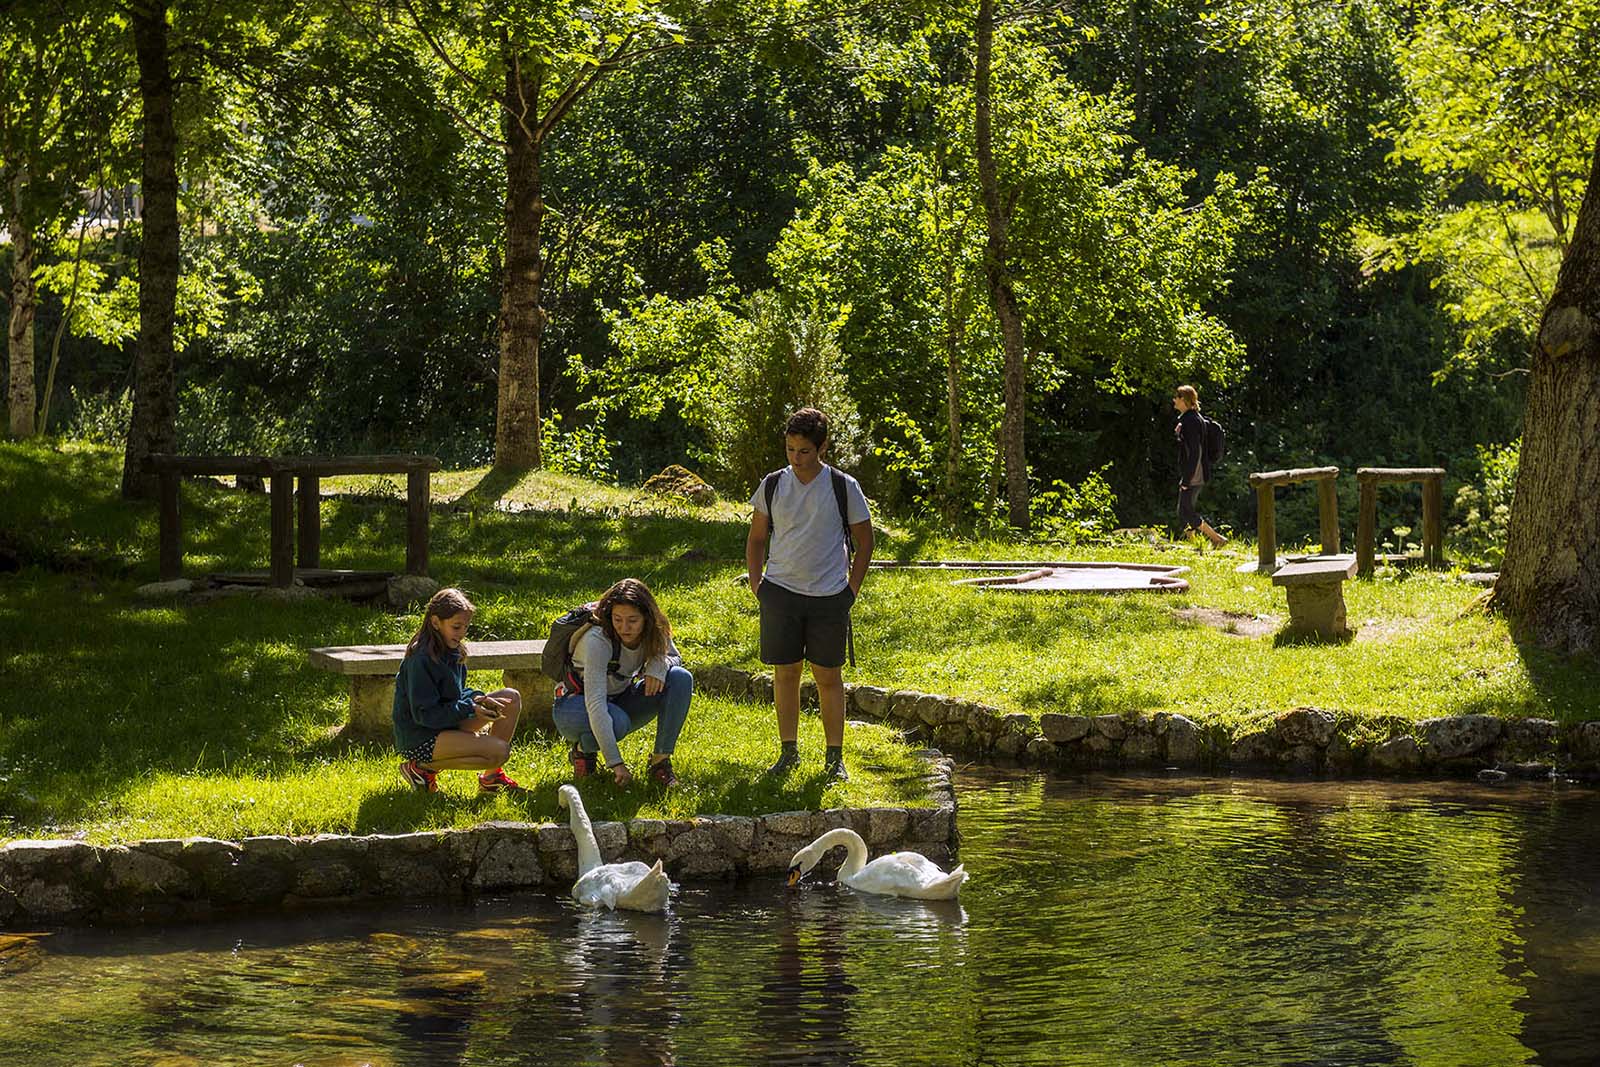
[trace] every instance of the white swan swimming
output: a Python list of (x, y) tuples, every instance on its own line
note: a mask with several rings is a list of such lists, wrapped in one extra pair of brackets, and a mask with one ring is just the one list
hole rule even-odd
[(597, 841), (580, 795), (569, 783), (560, 787), (557, 803), (570, 810), (571, 828), (577, 843), (578, 857), (578, 878), (570, 893), (578, 903), (592, 907), (604, 906), (613, 910), (620, 908), (644, 912), (661, 912), (665, 910), (673, 887), (659, 860), (652, 867), (637, 861), (603, 864)]
[(867, 863), (868, 849), (860, 835), (849, 828), (838, 828), (828, 831), (794, 854), (789, 872), (788, 885), (793, 886), (808, 873), (831, 848), (843, 844), (848, 852), (838, 872), (838, 881), (862, 892), (926, 900), (954, 900), (967, 876), (962, 864), (947, 873), (925, 857), (915, 852), (893, 852)]

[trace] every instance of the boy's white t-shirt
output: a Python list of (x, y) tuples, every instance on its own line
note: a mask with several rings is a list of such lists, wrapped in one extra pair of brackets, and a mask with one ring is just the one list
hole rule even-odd
[[(773, 532), (763, 578), (793, 592), (808, 596), (834, 596), (848, 587), (849, 559), (844, 540), (848, 533), (842, 524), (829, 466), (825, 466), (809, 484), (802, 484), (789, 466), (779, 472), (770, 518)], [(870, 516), (866, 500), (857, 480), (845, 474), (846, 510), (851, 525), (869, 520)], [(757, 512), (768, 514), (764, 490), (759, 483), (751, 503)]]

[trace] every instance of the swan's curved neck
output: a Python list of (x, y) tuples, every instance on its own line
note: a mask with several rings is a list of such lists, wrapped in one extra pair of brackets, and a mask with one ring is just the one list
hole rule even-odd
[(847, 879), (859, 873), (866, 864), (868, 857), (867, 845), (857, 832), (848, 828), (841, 827), (828, 831), (814, 842), (820, 856), (839, 844), (846, 847), (846, 857), (838, 872), (839, 879)]
[(591, 822), (580, 798), (574, 796), (569, 798), (571, 829), (577, 842), (578, 860), (578, 875), (581, 877), (602, 864), (601, 855)]

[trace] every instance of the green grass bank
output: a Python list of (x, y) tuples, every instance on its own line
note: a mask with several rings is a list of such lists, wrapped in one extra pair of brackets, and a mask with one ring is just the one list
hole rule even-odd
[[(0, 838), (81, 834), (96, 842), (160, 836), (395, 831), (469, 825), (485, 820), (558, 818), (553, 791), (569, 772), (559, 743), (532, 737), (516, 746), (508, 770), (531, 789), (519, 796), (478, 799), (470, 774), (442, 774), (443, 794), (427, 798), (402, 791), (387, 747), (345, 745), (329, 737), (345, 716), (345, 682), (307, 667), (303, 650), (316, 645), (405, 641), (418, 617), (332, 600), (221, 599), (160, 604), (137, 599), (134, 588), (155, 578), (156, 508), (118, 499), (119, 453), (72, 443), (0, 444), (0, 556), (15, 568), (0, 574)], [(1263, 712), (1308, 704), (1376, 721), (1469, 713), (1575, 721), (1589, 716), (1593, 659), (1567, 660), (1515, 644), (1501, 621), (1472, 608), (1479, 591), (1448, 573), (1401, 573), (1345, 585), (1354, 641), (1333, 645), (1282, 644), (1269, 632), (1287, 608), (1266, 579), (1233, 572), (1252, 550), (1200, 555), (1188, 548), (1058, 546), (959, 539), (931, 528), (894, 527), (881, 539), (878, 558), (1110, 558), (1191, 566), (1186, 595), (1015, 595), (951, 587), (949, 573), (875, 570), (856, 609), (858, 666), (848, 680), (975, 699), (1015, 713), (1177, 710), (1203, 724), (1239, 724)], [(452, 471), (437, 477), (431, 567), (435, 579), (464, 587), (480, 606), (472, 634), (479, 639), (541, 638), (552, 616), (628, 574), (656, 589), (689, 665), (756, 667), (756, 603), (740, 583), (746, 510), (740, 501), (704, 507), (545, 473), (505, 479), (486, 471)], [(757, 777), (776, 749), (771, 708), (698, 695), (676, 762), (685, 787), (667, 793), (586, 783), (585, 798), (596, 818), (673, 817), (712, 812), (746, 814), (806, 807), (919, 803), (921, 767), (886, 727), (853, 726), (846, 740), (854, 781), (825, 785), (820, 778), (821, 729), (812, 716), (802, 720), (808, 771), (776, 785)], [(323, 566), (399, 570), (405, 554), (401, 488), (376, 479), (324, 482)], [(267, 498), (192, 481), (184, 486), (186, 575), (266, 565)], [(649, 730), (623, 743), (631, 761), (648, 748)]]

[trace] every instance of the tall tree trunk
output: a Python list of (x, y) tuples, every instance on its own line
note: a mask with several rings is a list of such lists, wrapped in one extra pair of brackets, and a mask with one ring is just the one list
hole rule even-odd
[(132, 5), (132, 27), (140, 75), (140, 89), (143, 115), (142, 190), (144, 210), (139, 266), (140, 323), (132, 414), (125, 453), (122, 488), (124, 498), (154, 498), (157, 480), (143, 466), (150, 453), (174, 450), (176, 402), (173, 340), (176, 290), (179, 272), (178, 189), (175, 160), (174, 93), (168, 53), (167, 0), (141, 0)]
[(505, 105), (507, 191), (506, 196), (506, 245), (502, 299), (498, 325), (500, 351), (495, 460), (499, 468), (540, 467), (539, 345), (546, 315), (539, 303), (543, 266), (539, 250), (544, 209), (540, 181), (540, 147), (532, 132), (538, 124), (539, 79), (527, 77), (521, 58), (507, 46)]
[(36, 291), (32, 275), (34, 267), (34, 249), (30, 230), (21, 211), (21, 191), (22, 177), (20, 171), (12, 178), (11, 203), (6, 214), (13, 247), (13, 259), (10, 286), (10, 312), (8, 328), (8, 434), (17, 438), (32, 436), (35, 431), (35, 339)]
[(1007, 217), (1002, 205), (992, 146), (991, 111), (991, 68), (994, 15), (994, 0), (980, 0), (976, 31), (975, 114), (975, 142), (980, 184), (987, 225), (985, 267), (991, 298), (1002, 333), (1004, 353), (1004, 408), (1002, 435), (1010, 526), (1023, 531), (1029, 528), (1029, 495), (1024, 436), (1025, 418), (1025, 358), (1022, 321), (1007, 263)]
[(1523, 636), (1562, 651), (1600, 651), (1600, 147), (1597, 143), (1585, 196), (1535, 342), (1520, 458), (1505, 558), (1491, 601)]

